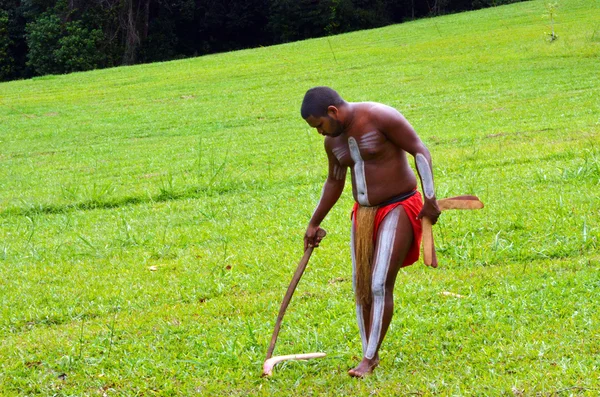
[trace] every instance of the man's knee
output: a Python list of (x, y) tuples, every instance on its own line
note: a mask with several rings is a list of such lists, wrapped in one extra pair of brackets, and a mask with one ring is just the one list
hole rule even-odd
[(383, 280), (373, 280), (372, 285), (372, 292), (373, 296), (384, 296), (385, 294), (385, 281)]

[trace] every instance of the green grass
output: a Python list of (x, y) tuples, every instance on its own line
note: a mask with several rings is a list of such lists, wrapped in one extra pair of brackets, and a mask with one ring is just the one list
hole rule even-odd
[[(600, 394), (600, 255), (600, 83), (599, 1), (561, 0), (556, 21), (557, 42), (548, 43), (544, 1), (534, 1), (291, 44), (179, 61), (0, 83), (0, 395), (298, 395), (485, 395), (594, 396)], [(304, 90), (315, 85), (332, 85), (350, 101), (375, 100), (395, 106), (409, 119), (432, 152), (438, 197), (476, 193), (486, 204), (484, 211), (444, 213), (436, 229), (440, 269), (432, 270), (419, 263), (401, 271), (397, 284), (395, 317), (381, 351), (381, 367), (367, 380), (350, 379), (345, 371), (356, 363), (360, 348), (351, 288), (348, 238), (351, 198), (349, 186), (323, 225), (330, 233), (314, 256), (285, 317), (275, 354), (323, 351), (329, 355), (323, 360), (284, 363), (270, 380), (259, 376), (280, 302), (301, 254), (304, 229), (319, 197), (326, 170), (322, 140), (298, 115)], [(442, 295), (443, 290), (465, 295), (463, 300)]]

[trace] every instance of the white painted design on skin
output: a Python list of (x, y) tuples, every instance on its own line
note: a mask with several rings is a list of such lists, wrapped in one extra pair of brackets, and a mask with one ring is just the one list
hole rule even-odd
[(374, 259), (374, 269), (372, 283), (373, 304), (372, 309), (372, 324), (365, 357), (370, 360), (375, 356), (380, 340), (385, 304), (385, 285), (388, 273), (390, 267), (397, 226), (400, 214), (400, 208), (396, 208), (387, 215), (381, 225), (377, 241), (378, 245), (376, 255)]
[(419, 153), (416, 156), (416, 163), (417, 169), (420, 175), (422, 183), (425, 196), (429, 199), (433, 198), (434, 194), (434, 190), (433, 177), (431, 169), (427, 160), (423, 154)]
[(336, 158), (341, 162), (344, 157), (348, 154), (348, 150), (346, 148), (342, 147), (335, 147), (337, 148), (333, 148), (332, 151)]
[(362, 305), (358, 304), (356, 304), (356, 313), (358, 325), (359, 327), (359, 331), (361, 339), (362, 353), (365, 357), (368, 342), (367, 339), (364, 320), (363, 309)]
[(350, 152), (351, 157), (355, 164), (354, 167), (354, 171), (356, 180), (357, 196), (357, 200), (359, 204), (366, 206), (370, 206), (368, 199), (368, 195), (365, 171), (364, 162), (361, 156), (359, 148), (356, 141), (353, 137), (349, 137), (348, 141)]
[(378, 132), (376, 131), (372, 131), (362, 136), (359, 145), (361, 149), (366, 149), (368, 150), (375, 149), (379, 140)]
[[(362, 350), (363, 356), (365, 355), (367, 344), (366, 332), (364, 320), (363, 310), (362, 305), (356, 304), (356, 311), (357, 321), (359, 329), (359, 333), (361, 338)], [(357, 278), (356, 269), (355, 240), (355, 230), (354, 219), (352, 219), (351, 242), (352, 269), (353, 276), (352, 281), (353, 290), (356, 294), (356, 284), (357, 283), (356, 276)]]
[(333, 172), (333, 176), (335, 180), (344, 180), (345, 178), (345, 168), (342, 167), (336, 164), (334, 164)]

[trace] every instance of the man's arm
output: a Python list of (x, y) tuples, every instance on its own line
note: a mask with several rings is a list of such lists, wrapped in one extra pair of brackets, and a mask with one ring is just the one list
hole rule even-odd
[(408, 121), (396, 110), (385, 105), (381, 111), (377, 113), (378, 122), (381, 124), (381, 129), (388, 139), (403, 150), (412, 155), (415, 159), (415, 163), (421, 182), (422, 189), (424, 194), (424, 206), (417, 218), (420, 219), (425, 216), (429, 218), (432, 224), (435, 224), (441, 212), (438, 207), (436, 199), (431, 156), (429, 151)]
[(329, 167), (328, 168), (328, 175), (323, 188), (321, 197), (308, 225), (304, 239), (304, 247), (305, 251), (309, 246), (318, 246), (320, 240), (316, 234), (321, 223), (331, 209), (338, 200), (341, 195), (344, 188), (347, 170), (347, 167), (343, 167), (332, 153), (328, 137), (325, 140), (325, 150), (327, 154)]

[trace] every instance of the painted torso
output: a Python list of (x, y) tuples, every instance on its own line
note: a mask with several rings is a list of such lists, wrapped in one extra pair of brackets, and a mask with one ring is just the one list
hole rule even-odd
[(407, 161), (406, 153), (399, 146), (388, 139), (384, 131), (380, 131), (370, 115), (381, 104), (361, 103), (357, 108), (355, 120), (350, 128), (338, 137), (328, 137), (327, 145), (342, 167), (349, 167), (351, 170), (353, 197), (360, 205), (375, 206), (391, 198), (412, 190), (416, 185), (416, 178)]

